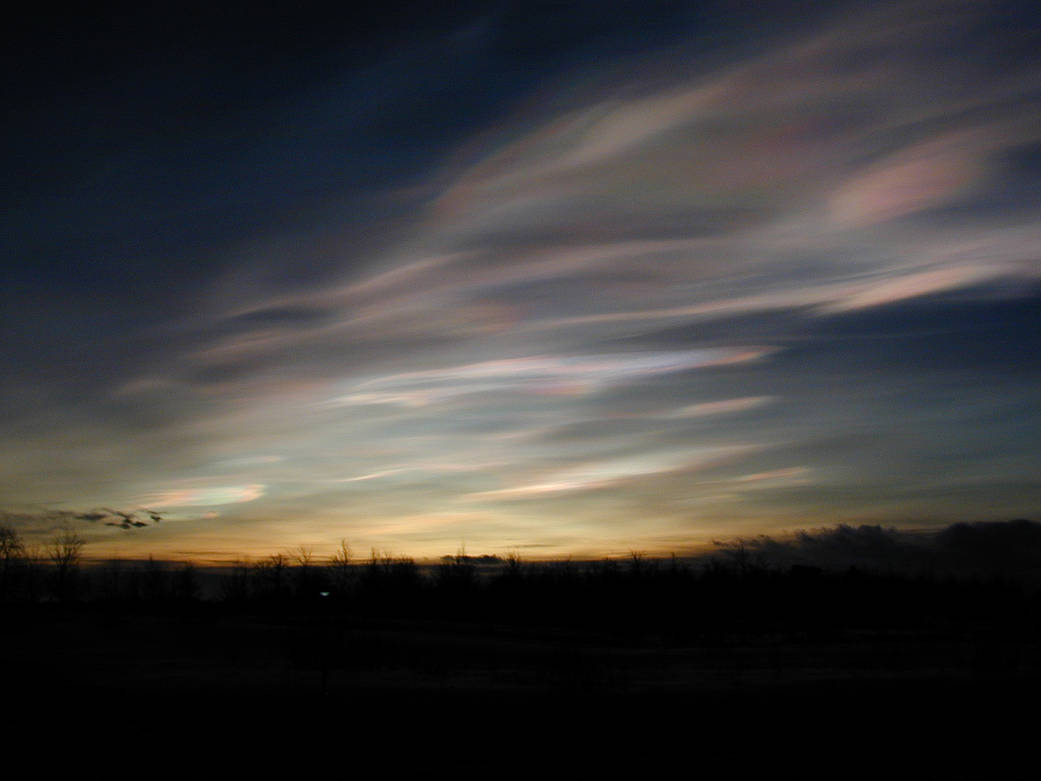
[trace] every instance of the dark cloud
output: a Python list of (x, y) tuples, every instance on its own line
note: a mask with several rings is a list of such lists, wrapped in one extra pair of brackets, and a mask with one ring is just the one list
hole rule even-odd
[[(110, 526), (117, 527), (124, 530), (143, 528), (149, 526), (148, 522), (143, 521), (138, 518), (136, 512), (130, 512), (117, 510), (113, 510), (106, 508), (107, 513), (121, 520), (106, 522), (105, 526)], [(153, 523), (158, 523), (161, 519), (160, 515), (151, 511), (146, 511)]]
[(104, 512), (90, 511), (92, 512), (82, 513), (76, 516), (80, 520), (84, 520), (90, 522), (96, 522), (110, 516), (109, 512)]
[(842, 526), (800, 531), (784, 536), (763, 536), (716, 542), (717, 546), (730, 561), (737, 557), (744, 561), (775, 567), (813, 566), (831, 570), (842, 570), (853, 567), (875, 571), (908, 574), (952, 575), (1019, 578), (1028, 577), (1036, 578), (1041, 570), (1041, 523), (1020, 519), (1006, 522), (957, 523), (937, 531), (911, 531), (877, 525)]
[(1036, 573), (1041, 567), (1041, 524), (1029, 520), (1019, 519), (1004, 523), (961, 523), (953, 525), (936, 535), (934, 544), (941, 558), (959, 567), (981, 570), (998, 574), (1006, 573), (1011, 574)]
[[(0, 523), (34, 534), (62, 527), (74, 521), (82, 521), (93, 524), (103, 521), (105, 526), (117, 527), (125, 530), (149, 526), (148, 522), (141, 520), (134, 511), (124, 511), (108, 508), (99, 510), (83, 511), (52, 509), (44, 509), (32, 511), (10, 511), (0, 510)], [(153, 523), (158, 524), (163, 518), (163, 514), (154, 511), (142, 509)]]

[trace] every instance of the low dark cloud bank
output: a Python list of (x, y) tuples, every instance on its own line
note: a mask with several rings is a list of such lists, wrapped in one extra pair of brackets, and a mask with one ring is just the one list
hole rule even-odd
[(17, 533), (33, 538), (39, 535), (74, 526), (80, 521), (96, 526), (100, 521), (105, 525), (127, 530), (147, 527), (151, 524), (141, 518), (146, 516), (153, 525), (163, 520), (163, 514), (145, 508), (129, 511), (107, 508), (101, 508), (87, 511), (69, 510), (43, 510), (31, 512), (0, 511), (0, 526), (12, 529)]
[(935, 532), (911, 531), (877, 525), (846, 525), (799, 531), (789, 536), (760, 536), (716, 542), (717, 547), (725, 559), (744, 565), (775, 568), (814, 567), (826, 570), (845, 570), (851, 567), (881, 573), (1024, 578), (1032, 579), (1041, 574), (1041, 523), (1023, 519), (1001, 522), (956, 523)]

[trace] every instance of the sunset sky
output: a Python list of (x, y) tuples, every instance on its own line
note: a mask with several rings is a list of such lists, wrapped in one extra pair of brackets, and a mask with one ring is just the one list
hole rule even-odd
[[(466, 552), (539, 557), (692, 550), (715, 539), (850, 522), (928, 528), (959, 521), (1041, 518), (1041, 33), (1032, 3), (930, 0), (899, 2), (383, 2), (345, 16), (298, 5), (283, 14), (226, 2), (217, 10), (101, 5), (74, 17), (39, 16), (5, 30), (0, 345), (0, 521), (36, 542), (68, 522), (89, 541), (89, 554), (211, 559), (259, 556), (302, 545), (323, 556), (343, 537), (363, 556), (373, 549), (420, 557)], [(122, 512), (143, 524), (122, 529)]]

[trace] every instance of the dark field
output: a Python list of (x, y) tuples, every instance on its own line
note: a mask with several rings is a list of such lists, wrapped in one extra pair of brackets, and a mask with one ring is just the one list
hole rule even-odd
[(520, 701), (542, 697), (639, 699), (686, 698), (736, 702), (744, 698), (827, 699), (854, 692), (870, 700), (916, 689), (934, 698), (982, 698), (1041, 688), (1041, 600), (1033, 589), (1013, 581), (895, 576), (798, 568), (782, 572), (718, 567), (697, 570), (667, 562), (513, 567), (482, 575), (476, 566), (458, 560), (425, 574), (408, 561), (353, 567), (336, 589), (333, 573), (321, 568), (228, 572), (221, 599), (202, 600), (176, 594), (174, 571), (157, 591), (132, 587), (119, 596), (105, 595), (95, 571), (91, 598), (4, 604), (2, 664), (20, 673), (9, 693), (30, 701), (49, 689), (103, 697), (188, 697), (201, 702), (256, 697), (292, 700), (349, 701), (411, 698), (497, 698)]
[(927, 777), (1024, 777), (1011, 764), (1012, 749), (1033, 746), (1034, 715), (1041, 692), (1041, 601), (1032, 586), (1002, 579), (918, 577), (798, 567), (782, 570), (653, 562), (533, 565), (509, 564), (488, 571), (460, 558), (426, 571), (403, 559), (344, 568), (264, 566), (225, 571), (213, 599), (193, 598), (187, 571), (155, 564), (121, 570), (119, 590), (101, 567), (80, 572), (75, 599), (9, 600), (3, 607), (2, 666), (10, 672), (2, 703), (16, 734), (62, 729), (93, 747), (111, 742), (134, 756), (176, 762), (182, 749), (214, 751), (217, 756), (284, 762), (286, 750), (368, 752), (391, 764), (442, 761), (446, 750), (455, 766), (543, 765), (554, 751), (569, 764), (610, 763), (635, 753), (638, 763), (682, 752), (701, 769), (722, 767), (730, 777), (750, 777), (755, 766), (793, 767), (816, 777), (909, 777), (909, 766), (893, 757), (913, 752)]
[(260, 695), (282, 698), (418, 694), (587, 695), (725, 695), (823, 693), (831, 687), (892, 689), (907, 685), (966, 690), (1035, 684), (1041, 680), (1041, 643), (1034, 632), (956, 627), (741, 631), (709, 630), (682, 639), (660, 635), (620, 635), (612, 631), (421, 618), (384, 618), (292, 609), (261, 612), (201, 604), (163, 609), (41, 606), (9, 612), (3, 654), (5, 668), (21, 670), (23, 694), (31, 696), (43, 689), (117, 694), (188, 695), (201, 698)]

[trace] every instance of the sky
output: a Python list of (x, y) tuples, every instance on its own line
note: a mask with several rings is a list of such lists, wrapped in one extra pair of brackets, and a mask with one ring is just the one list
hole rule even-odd
[(305, 546), (325, 556), (345, 537), (354, 549), (430, 558), (460, 551), (536, 558), (692, 551), (719, 539), (861, 522), (907, 529), (1041, 516), (1041, 28), (1028, 3), (939, 0), (892, 2), (385, 2), (334, 14), (319, 6), (101, 4), (73, 16), (30, 16), (5, 30), (0, 317), (0, 520), (33, 543), (71, 524), (96, 555), (232, 560)]

